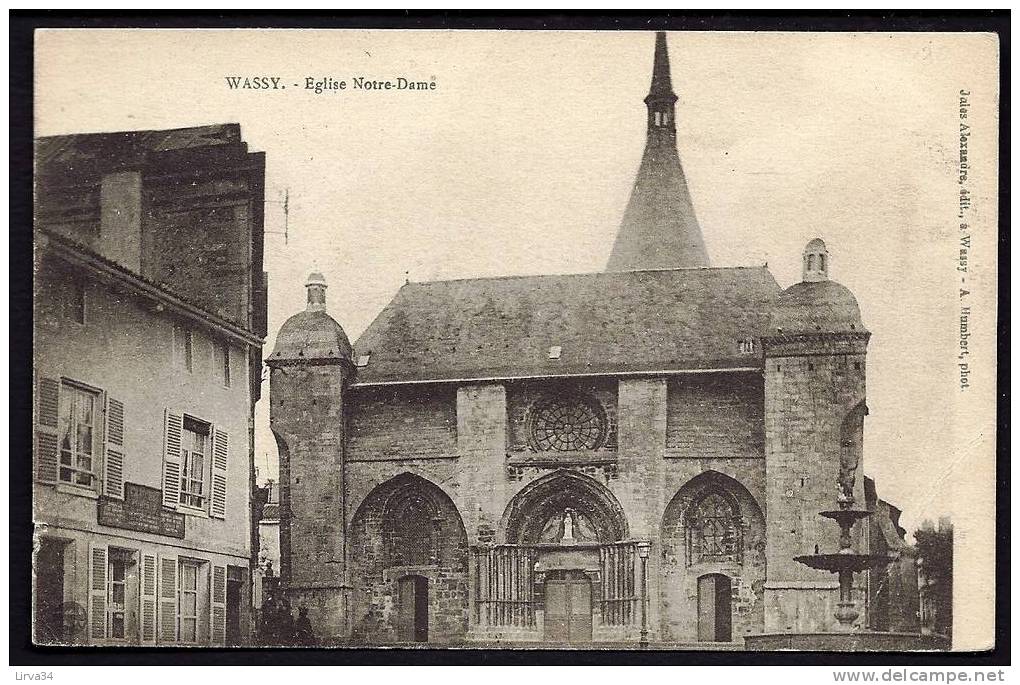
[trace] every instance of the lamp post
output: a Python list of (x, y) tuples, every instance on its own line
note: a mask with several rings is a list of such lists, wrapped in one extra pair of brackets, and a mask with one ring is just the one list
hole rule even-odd
[(641, 616), (640, 649), (648, 649), (647, 603), (647, 561), (649, 553), (650, 541), (639, 541), (637, 544), (638, 553), (641, 560)]

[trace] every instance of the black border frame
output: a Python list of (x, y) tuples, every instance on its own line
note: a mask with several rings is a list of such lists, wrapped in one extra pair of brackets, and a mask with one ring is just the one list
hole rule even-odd
[(999, 255), (997, 387), (996, 620), (994, 649), (986, 652), (925, 653), (705, 652), (589, 650), (377, 649), (310, 650), (261, 648), (229, 649), (81, 649), (34, 647), (29, 639), (32, 535), (30, 460), (10, 459), (10, 513), (9, 664), (34, 666), (149, 665), (766, 665), (991, 667), (1010, 665), (1010, 465), (1009, 461), (1010, 217), (1009, 210), (1010, 10), (944, 11), (866, 11), (758, 12), (698, 11), (673, 14), (620, 13), (613, 15), (592, 12), (498, 13), (452, 11), (325, 14), (317, 12), (270, 13), (212, 12), (186, 14), (163, 10), (144, 13), (41, 11), (9, 11), (10, 16), (10, 226), (10, 370), (10, 454), (23, 455), (31, 452), (31, 392), (32, 346), (23, 342), (32, 339), (32, 237), (32, 174), (33, 30), (40, 28), (349, 28), (559, 30), (869, 31), (990, 32), (998, 35), (1000, 54), (999, 166)]

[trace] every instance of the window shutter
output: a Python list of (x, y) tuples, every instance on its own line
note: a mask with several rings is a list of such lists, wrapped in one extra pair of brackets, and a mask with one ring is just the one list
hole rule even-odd
[(140, 638), (141, 644), (152, 644), (156, 642), (157, 630), (157, 559), (155, 555), (142, 554), (141, 583), (141, 607)]
[(210, 643), (216, 645), (224, 645), (226, 628), (226, 566), (212, 565), (210, 587), (211, 591), (210, 614)]
[(107, 547), (93, 544), (90, 549), (89, 574), (89, 608), (88, 619), (90, 640), (94, 642), (104, 640), (107, 636), (107, 576), (108, 570)]
[(210, 516), (225, 519), (226, 509), (227, 483), (227, 470), (229, 446), (229, 441), (227, 432), (217, 429), (213, 429), (213, 452), (211, 476), (211, 493)]
[(162, 482), (163, 496), (163, 505), (174, 509), (178, 508), (180, 500), (181, 455), (183, 424), (183, 416), (178, 413), (174, 413), (167, 409), (165, 415), (164, 461)]
[(59, 457), (58, 419), (60, 382), (54, 379), (48, 378), (39, 378), (37, 385), (36, 440), (36, 477), (40, 482), (53, 483), (57, 481)]
[(161, 556), (159, 560), (160, 575), (159, 580), (159, 592), (158, 605), (159, 609), (158, 624), (158, 641), (163, 644), (177, 642), (178, 600), (177, 574), (178, 568), (178, 562), (176, 557), (168, 556)]
[(119, 499), (124, 499), (124, 446), (124, 406), (122, 401), (107, 396), (106, 409), (106, 424), (105, 437), (106, 441), (104, 465), (103, 491), (105, 495)]

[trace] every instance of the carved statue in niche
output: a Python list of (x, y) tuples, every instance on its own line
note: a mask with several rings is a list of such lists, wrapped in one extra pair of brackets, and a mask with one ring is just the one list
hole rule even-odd
[(840, 456), (839, 467), (837, 501), (841, 508), (850, 508), (854, 502), (854, 489), (856, 478), (856, 472), (859, 467), (863, 445), (863, 428), (864, 418), (869, 412), (864, 402), (859, 402), (846, 416), (841, 427)]
[(550, 543), (571, 544), (579, 542), (598, 542), (598, 535), (590, 520), (586, 516), (571, 508), (566, 508), (562, 513), (558, 513), (549, 518), (543, 527), (538, 542)]

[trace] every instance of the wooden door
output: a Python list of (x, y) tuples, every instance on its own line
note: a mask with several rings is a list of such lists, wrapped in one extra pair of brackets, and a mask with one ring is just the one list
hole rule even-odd
[(428, 579), (421, 576), (407, 576), (399, 580), (398, 588), (397, 640), (405, 642), (428, 642)]
[(570, 582), (570, 599), (569, 642), (590, 642), (592, 638), (592, 609), (591, 586), (590, 582), (585, 576), (581, 579)]
[(568, 597), (569, 583), (561, 580), (552, 580), (546, 582), (545, 593), (545, 640), (552, 642), (569, 642), (569, 601)]
[(549, 642), (570, 643), (590, 642), (592, 638), (592, 604), (590, 580), (581, 572), (567, 572), (563, 576), (547, 581), (545, 585), (545, 611), (544, 624), (545, 640)]
[(732, 640), (731, 580), (727, 576), (720, 574), (710, 574), (698, 578), (698, 640), (712, 642), (728, 642)]
[(415, 606), (414, 601), (415, 596), (414, 577), (409, 576), (398, 580), (398, 602), (397, 635), (398, 641), (407, 642), (414, 641)]

